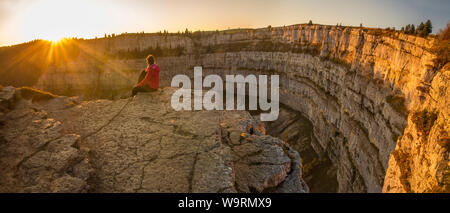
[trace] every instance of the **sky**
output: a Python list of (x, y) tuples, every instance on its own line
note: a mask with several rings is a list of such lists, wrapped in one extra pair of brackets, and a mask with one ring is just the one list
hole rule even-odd
[(64, 37), (92, 38), (114, 33), (119, 34), (125, 32), (156, 32), (166, 30), (170, 32), (184, 31), (187, 27), (191, 31), (202, 30), (220, 30), (232, 28), (257, 28), (270, 26), (279, 26), (305, 23), (311, 20), (315, 23), (334, 25), (338, 23), (344, 25), (359, 26), (361, 22), (365, 27), (394, 27), (399, 28), (407, 24), (417, 24), (428, 19), (434, 24), (433, 33), (444, 27), (450, 20), (450, 0), (304, 0), (158, 0), (13, 0), (0, 0), (0, 46), (16, 44), (36, 39), (58, 40)]

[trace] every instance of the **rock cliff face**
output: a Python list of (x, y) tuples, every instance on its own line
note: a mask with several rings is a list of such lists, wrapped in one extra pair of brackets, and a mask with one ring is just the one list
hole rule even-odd
[(0, 92), (0, 103), (2, 107), (0, 133), (0, 192), (309, 192), (308, 188), (301, 177), (300, 155), (282, 140), (266, 135), (264, 125), (245, 111), (174, 111), (170, 106), (170, 98), (175, 88), (165, 88), (152, 94), (140, 93), (136, 97), (114, 101), (106, 100), (83, 102), (76, 98), (52, 97), (42, 98), (42, 94), (38, 91), (5, 87)]
[(384, 192), (450, 192), (450, 164), (449, 159), (450, 139), (449, 135), (450, 129), (449, 112), (450, 108), (449, 89), (450, 71), (447, 63), (447, 68), (443, 68), (432, 78), (427, 82), (423, 82), (423, 87), (417, 86), (415, 99), (416, 97), (422, 103), (414, 107), (408, 117), (408, 124), (404, 131), (404, 133), (397, 141), (396, 149), (391, 155), (383, 189)]
[(113, 98), (123, 96), (135, 82), (140, 71), (145, 65), (143, 59), (138, 57), (124, 57), (134, 53), (145, 54), (151, 51), (166, 52), (156, 59), (162, 70), (162, 85), (168, 85), (175, 74), (186, 74), (192, 76), (194, 66), (202, 65), (204, 75), (217, 74), (223, 76), (227, 74), (280, 74), (280, 102), (305, 116), (313, 124), (313, 137), (318, 141), (311, 146), (316, 154), (330, 160), (335, 171), (339, 192), (399, 192), (440, 190), (448, 186), (448, 118), (448, 85), (449, 71), (448, 66), (437, 69), (431, 61), (435, 56), (429, 51), (435, 40), (421, 38), (382, 30), (312, 25), (296, 25), (286, 27), (201, 33), (185, 35), (123, 35), (115, 38), (79, 41), (82, 52), (78, 58), (58, 67), (53, 67), (40, 77), (37, 87), (60, 94), (72, 93), (87, 96)]

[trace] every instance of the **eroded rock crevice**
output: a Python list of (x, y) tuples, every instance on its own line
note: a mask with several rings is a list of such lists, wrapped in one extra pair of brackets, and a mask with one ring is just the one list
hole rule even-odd
[(313, 126), (311, 122), (298, 112), (291, 109), (285, 106), (282, 106), (280, 112), (279, 119), (273, 122), (266, 122), (267, 130), (267, 134), (281, 139), (289, 144), (296, 151), (300, 154), (302, 164), (303, 178), (309, 187), (311, 192), (326, 193), (333, 192), (337, 192), (338, 188), (338, 184), (336, 174), (336, 166), (332, 163), (327, 154), (321, 147), (314, 135)]

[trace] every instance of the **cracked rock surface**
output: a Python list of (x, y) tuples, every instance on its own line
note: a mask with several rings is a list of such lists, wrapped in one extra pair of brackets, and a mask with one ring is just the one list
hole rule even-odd
[(7, 87), (0, 92), (0, 103), (3, 107), (0, 116), (0, 192), (7, 192), (309, 192), (308, 188), (301, 177), (300, 156), (283, 141), (265, 134), (265, 125), (245, 111), (174, 111), (170, 105), (170, 98), (175, 89), (165, 88), (153, 93), (140, 93), (133, 98), (123, 99), (115, 101), (105, 100), (82, 102), (76, 98), (58, 97), (44, 101), (33, 101), (22, 98), (15, 88)]

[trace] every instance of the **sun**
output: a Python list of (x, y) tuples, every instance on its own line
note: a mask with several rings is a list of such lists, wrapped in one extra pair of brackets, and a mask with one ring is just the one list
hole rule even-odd
[(68, 39), (64, 34), (54, 33), (43, 34), (43, 39), (44, 39), (53, 43), (57, 43)]
[(52, 46), (55, 46), (61, 44), (68, 39), (64, 37), (58, 37), (60, 38), (52, 39), (48, 39), (46, 40), (50, 41)]
[(29, 5), (21, 12), (19, 17), (20, 23), (18, 24), (20, 32), (29, 40), (40, 39), (56, 42), (66, 37), (94, 37), (104, 34), (98, 32), (98, 28), (103, 29), (111, 23), (110, 17), (118, 13), (112, 13), (109, 9), (109, 4), (104, 1), (79, 0), (75, 1), (47, 0), (36, 0), (29, 3)]

